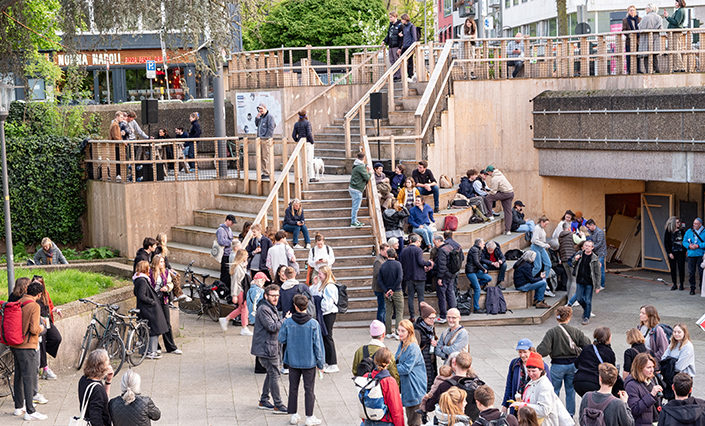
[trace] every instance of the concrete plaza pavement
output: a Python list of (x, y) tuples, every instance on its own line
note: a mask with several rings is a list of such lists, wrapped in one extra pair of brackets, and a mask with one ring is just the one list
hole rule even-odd
[[(135, 369), (142, 376), (142, 394), (151, 396), (163, 414), (158, 424), (190, 426), (211, 425), (288, 425), (289, 417), (256, 409), (264, 376), (254, 374), (254, 358), (249, 354), (251, 337), (239, 336), (239, 327), (232, 327), (224, 334), (216, 323), (190, 315), (181, 314), (181, 337), (176, 339), (184, 355), (165, 354), (161, 360), (147, 360)], [(608, 326), (613, 331), (612, 346), (617, 356), (617, 363), (622, 364), (627, 330), (637, 324), (639, 308), (646, 303), (657, 306), (663, 323), (672, 325), (680, 321), (687, 324), (695, 347), (697, 376), (694, 395), (705, 398), (705, 381), (698, 379), (704, 373), (705, 333), (693, 323), (705, 312), (705, 298), (689, 295), (687, 290), (670, 292), (670, 286), (656, 279), (671, 280), (666, 274), (643, 271), (631, 271), (619, 275), (607, 274), (607, 290), (593, 297), (593, 310), (596, 316), (587, 327), (579, 325), (582, 309), (578, 307), (571, 324), (581, 328), (590, 338), (595, 327)], [(355, 349), (370, 340), (367, 329), (336, 329), (335, 336), (340, 372), (316, 380), (316, 396), (315, 415), (331, 426), (359, 425), (359, 405), (351, 378), (351, 364)], [(537, 346), (546, 331), (557, 324), (554, 318), (541, 325), (517, 326), (472, 327), (468, 329), (473, 366), (479, 375), (497, 394), (497, 405), (503, 393), (508, 364), (516, 355), (514, 348), (520, 338), (529, 337)], [(57, 371), (59, 378), (54, 381), (40, 380), (41, 392), (50, 402), (37, 408), (40, 412), (49, 416), (49, 420), (38, 424), (67, 425), (71, 416), (78, 414), (77, 383), (82, 373), (73, 370)], [(13, 403), (10, 397), (0, 399), (0, 425), (22, 424), (21, 418), (12, 417)], [(119, 396), (121, 371), (113, 381), (110, 398)], [(288, 388), (288, 376), (282, 376), (281, 391), (285, 404)], [(299, 412), (303, 417), (303, 391), (299, 391)], [(393, 353), (399, 344), (395, 341), (386, 341)], [(437, 327), (438, 335), (445, 327)]]

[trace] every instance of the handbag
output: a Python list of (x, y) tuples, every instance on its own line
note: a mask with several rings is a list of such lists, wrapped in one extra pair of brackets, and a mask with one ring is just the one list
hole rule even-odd
[(74, 417), (69, 421), (69, 426), (88, 426), (89, 422), (85, 420), (85, 415), (89, 404), (89, 400), (92, 394), (93, 389), (100, 383), (95, 382), (88, 385), (84, 393), (83, 403), (81, 406), (80, 417)]
[(220, 245), (216, 238), (213, 242), (212, 247), (210, 252), (210, 256), (215, 259), (218, 263), (221, 263), (223, 255), (224, 249), (224, 247)]
[(450, 188), (454, 187), (453, 186), (449, 178), (445, 175), (441, 175), (439, 179), (439, 184), (440, 188), (444, 188), (445, 189)]

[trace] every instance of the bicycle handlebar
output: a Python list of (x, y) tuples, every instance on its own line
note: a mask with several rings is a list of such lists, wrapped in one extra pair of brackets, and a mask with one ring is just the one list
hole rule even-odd
[(84, 303), (88, 303), (92, 304), (97, 308), (101, 307), (106, 309), (116, 314), (119, 309), (119, 305), (115, 304), (111, 305), (105, 304), (100, 304), (88, 299), (79, 299), (80, 302)]

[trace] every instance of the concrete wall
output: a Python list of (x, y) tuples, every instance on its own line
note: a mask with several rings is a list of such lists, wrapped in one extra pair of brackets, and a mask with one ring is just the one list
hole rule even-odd
[(97, 181), (88, 181), (86, 218), (88, 225), (86, 234), (87, 244), (92, 247), (109, 246), (120, 250), (123, 255), (130, 257), (141, 247), (144, 236), (155, 236), (160, 232), (166, 232), (171, 239), (171, 227), (175, 225), (193, 223), (193, 210), (211, 208), (215, 205), (215, 195), (224, 192), (243, 192), (242, 180), (220, 180), (173, 182), (144, 182), (133, 184), (125, 184)]
[[(539, 175), (539, 151), (533, 145), (533, 107), (531, 100), (546, 90), (566, 91), (575, 90), (606, 90), (648, 88), (702, 86), (705, 81), (704, 74), (682, 74), (678, 75), (648, 75), (589, 77), (562, 79), (523, 79), (484, 81), (455, 81), (448, 111), (443, 113), (441, 127), (436, 129), (435, 144), (428, 146), (429, 167), (437, 176), (443, 173), (451, 177), (462, 175), (469, 168), (481, 169), (491, 164), (503, 171), (515, 188), (515, 198), (526, 203), (528, 216), (537, 216), (544, 213), (556, 222), (567, 208), (582, 210), (586, 217), (593, 217), (604, 226), (604, 194), (639, 192), (644, 190), (644, 183), (633, 182), (636, 178), (629, 175), (629, 161), (625, 161), (625, 168), (611, 170), (612, 179), (547, 178)], [(588, 170), (599, 165), (598, 161), (583, 161), (582, 153), (571, 167)], [(670, 172), (674, 163), (664, 163), (663, 167)], [(584, 176), (578, 172), (574, 176)]]

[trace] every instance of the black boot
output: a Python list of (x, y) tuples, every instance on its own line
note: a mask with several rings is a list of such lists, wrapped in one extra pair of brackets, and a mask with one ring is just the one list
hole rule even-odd
[(671, 291), (674, 291), (678, 289), (677, 283), (676, 285), (675, 282), (671, 288)]
[(679, 291), (684, 291), (684, 285), (685, 284), (681, 283), (679, 289)]
[(690, 293), (690, 295), (695, 295), (695, 289), (693, 288), (691, 288)]

